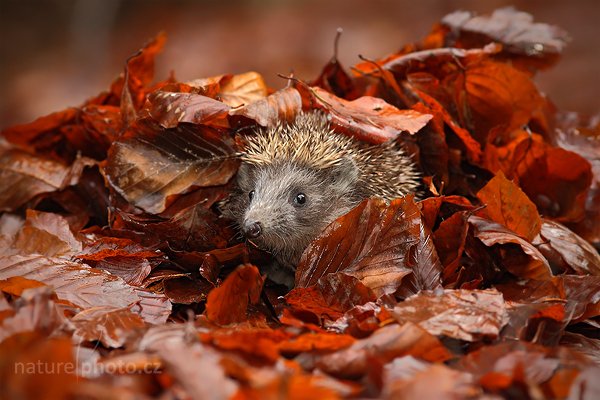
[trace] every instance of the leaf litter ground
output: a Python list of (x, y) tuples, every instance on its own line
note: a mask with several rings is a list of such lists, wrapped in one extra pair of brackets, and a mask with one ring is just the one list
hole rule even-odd
[[(316, 398), (600, 398), (600, 160), (600, 120), (558, 110), (533, 84), (534, 75), (557, 62), (568, 38), (560, 28), (534, 22), (531, 15), (505, 8), (487, 16), (458, 11), (443, 18), (424, 39), (379, 60), (365, 60), (346, 71), (334, 57), (312, 82), (291, 77), (283, 90), (268, 89), (259, 73), (227, 74), (182, 83), (173, 77), (154, 82), (154, 59), (167, 39), (161, 34), (128, 59), (123, 73), (106, 91), (82, 104), (3, 131), (0, 140), (0, 350), (0, 386), (6, 398), (209, 398), (213, 399)], [(219, 215), (217, 204), (229, 195), (239, 163), (238, 133), (291, 120), (301, 111), (318, 110), (329, 115), (334, 130), (374, 144), (393, 139), (401, 141), (423, 171), (423, 197), (406, 196), (388, 203), (370, 198), (331, 224), (307, 248), (297, 269), (295, 288), (287, 293), (259, 272), (270, 256), (245, 245), (230, 222)]]

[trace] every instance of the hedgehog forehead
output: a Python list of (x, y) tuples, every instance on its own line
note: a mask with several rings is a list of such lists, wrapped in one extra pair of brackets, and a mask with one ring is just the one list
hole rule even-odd
[(293, 163), (278, 161), (271, 164), (255, 166), (255, 187), (260, 197), (267, 196), (273, 197), (286, 196), (292, 191), (297, 190), (311, 191), (314, 187), (319, 185), (324, 182), (322, 175), (321, 170), (311, 168)]
[(246, 137), (246, 148), (242, 159), (248, 163), (255, 165), (265, 165), (274, 164), (280, 161), (293, 163), (319, 169), (327, 168), (339, 164), (341, 159), (348, 151), (351, 146), (351, 139), (335, 133), (330, 129), (324, 116), (310, 115), (300, 115), (293, 124), (286, 126), (279, 126), (262, 132), (258, 132), (254, 135)]

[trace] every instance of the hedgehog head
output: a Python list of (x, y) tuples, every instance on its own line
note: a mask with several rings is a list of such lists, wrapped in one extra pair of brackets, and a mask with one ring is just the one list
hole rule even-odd
[(347, 153), (351, 139), (336, 135), (329, 130), (326, 119), (321, 115), (314, 113), (299, 116), (292, 125), (278, 127), (246, 139), (248, 143), (238, 175), (239, 204), (236, 219), (246, 237), (259, 247), (272, 252), (279, 261), (291, 266), (297, 264), (304, 248), (334, 219), (350, 210), (359, 200), (360, 195), (356, 191), (360, 177), (358, 167)]

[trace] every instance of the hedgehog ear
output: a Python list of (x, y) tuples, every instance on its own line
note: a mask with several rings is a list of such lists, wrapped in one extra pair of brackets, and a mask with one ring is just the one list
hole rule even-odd
[(328, 168), (328, 177), (332, 182), (333, 184), (338, 185), (342, 187), (349, 187), (354, 186), (359, 179), (359, 171), (357, 166), (355, 162), (349, 157), (343, 157), (338, 164)]

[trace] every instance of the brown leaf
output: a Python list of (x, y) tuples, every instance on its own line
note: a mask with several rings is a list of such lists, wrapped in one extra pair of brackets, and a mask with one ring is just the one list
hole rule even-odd
[(311, 352), (320, 353), (336, 351), (346, 348), (353, 344), (355, 340), (352, 336), (341, 334), (329, 333), (323, 332), (325, 333), (306, 333), (284, 342), (280, 343), (279, 350), (283, 353), (287, 355), (293, 354), (294, 355), (306, 352)]
[[(166, 34), (162, 32), (147, 43), (144, 47), (128, 58), (125, 68), (125, 72), (111, 85), (111, 92), (121, 101), (122, 115), (125, 116), (140, 109), (144, 101), (147, 87), (151, 84), (154, 77), (155, 56), (161, 52), (166, 40)], [(134, 110), (128, 110), (122, 106), (129, 104)]]
[(179, 277), (181, 278), (168, 279), (163, 282), (165, 294), (170, 301), (177, 304), (190, 304), (199, 302), (207, 299), (207, 294), (213, 289), (213, 285), (203, 281), (186, 277)]
[(342, 317), (344, 310), (343, 306), (339, 302), (337, 298), (329, 296), (326, 298), (317, 285), (304, 288), (298, 286), (285, 295), (285, 300), (289, 308), (285, 309), (292, 312), (296, 318), (313, 324), (322, 325), (324, 321), (330, 320), (332, 321)]
[(452, 34), (448, 37), (450, 44), (468, 48), (481, 47), (492, 41), (503, 43), (503, 52), (535, 59), (529, 65), (535, 63), (542, 67), (547, 67), (554, 63), (566, 45), (569, 39), (567, 33), (558, 27), (540, 23), (534, 23), (531, 15), (524, 12), (518, 11), (511, 7), (494, 10), (490, 16), (485, 15), (479, 16), (471, 12), (459, 11), (449, 14), (442, 18), (441, 23), (451, 29)]
[(206, 306), (206, 314), (209, 319), (218, 324), (225, 325), (245, 320), (248, 304), (256, 304), (259, 300), (264, 280), (257, 268), (252, 265), (246, 264), (239, 267), (230, 274), (225, 280), (222, 285), (212, 290), (208, 296)]
[(222, 102), (233, 108), (244, 106), (267, 97), (268, 92), (266, 84), (263, 78), (259, 73), (251, 71), (241, 74), (232, 76), (232, 77), (221, 82), (218, 96)]
[(24, 290), (34, 288), (47, 286), (45, 284), (39, 281), (25, 278), (20, 276), (14, 276), (4, 280), (0, 280), (0, 291), (15, 296), (21, 296)]
[[(522, 252), (527, 255), (528, 260), (524, 262), (518, 260), (514, 263), (509, 259), (504, 261), (503, 265), (508, 271), (517, 276), (525, 278), (542, 280), (551, 278), (552, 272), (547, 260), (537, 248), (500, 224), (475, 216), (471, 216), (468, 220), (470, 225), (474, 228), (474, 235), (487, 246), (502, 245), (513, 244), (519, 246)], [(510, 257), (511, 253), (506, 255)]]
[(243, 117), (253, 121), (260, 126), (272, 128), (285, 121), (289, 122), (293, 121), (295, 117), (302, 109), (302, 99), (298, 90), (293, 87), (288, 87), (271, 94), (263, 99), (252, 102), (241, 107), (229, 110), (229, 115), (233, 121), (231, 126), (242, 124)]
[(32, 255), (26, 256), (15, 255), (0, 258), (0, 279), (5, 279), (15, 276), (20, 276), (30, 279), (37, 280), (53, 287), (59, 299), (64, 300), (81, 308), (86, 308), (104, 305), (118, 307), (126, 307), (139, 300), (133, 289), (120, 278), (106, 272), (93, 269), (83, 264), (74, 263), (61, 259)]
[(415, 374), (408, 379), (400, 379), (390, 382), (386, 382), (385, 394), (387, 399), (411, 400), (412, 399), (456, 399), (475, 398), (480, 394), (480, 390), (477, 386), (474, 377), (470, 374), (452, 369), (442, 364), (434, 364), (421, 371), (415, 371)]
[(411, 322), (417, 324), (431, 334), (437, 336), (442, 335), (466, 341), (477, 341), (487, 338), (497, 338), (501, 330), (507, 322), (508, 318), (502, 294), (495, 290), (446, 290), (442, 292), (422, 292), (399, 303), (394, 309), (393, 314), (395, 319), (400, 323)]
[(147, 106), (150, 116), (160, 124), (164, 128), (175, 128), (181, 123), (203, 124), (227, 128), (228, 125), (226, 117), (230, 107), (222, 102), (210, 98), (202, 95), (191, 93), (179, 93), (163, 91), (155, 91), (148, 95), (148, 102)]
[(39, 194), (57, 191), (74, 184), (78, 181), (84, 167), (90, 163), (84, 158), (73, 163), (70, 167), (60, 162), (32, 155), (23, 151), (4, 146), (0, 141), (0, 180), (4, 186), (11, 189), (0, 192), (0, 211), (14, 211)]
[(208, 343), (220, 349), (228, 351), (233, 351), (244, 356), (246, 359), (254, 364), (263, 365), (273, 365), (279, 358), (279, 343), (284, 341), (290, 338), (290, 334), (280, 330), (276, 330), (260, 328), (245, 328), (241, 325), (232, 329), (224, 329), (214, 330), (209, 333), (201, 334), (201, 342)]
[(326, 111), (331, 117), (331, 124), (335, 129), (361, 140), (372, 143), (380, 144), (396, 138), (402, 132), (414, 134), (426, 125), (433, 116), (429, 114), (423, 114), (417, 111), (408, 109), (400, 110), (381, 99), (368, 96), (364, 96), (352, 101), (347, 101), (332, 94), (318, 87), (310, 88), (317, 101), (317, 107)]
[(75, 374), (77, 363), (74, 357), (75, 352), (70, 338), (64, 336), (49, 338), (38, 334), (26, 333), (12, 336), (0, 344), (0, 354), (2, 354), (2, 365), (0, 371), (0, 382), (3, 397), (10, 399), (63, 399), (76, 397), (77, 389), (80, 382)]
[(374, 358), (384, 363), (404, 355), (409, 355), (429, 361), (444, 361), (450, 357), (450, 353), (436, 338), (412, 323), (407, 323), (403, 325), (390, 325), (382, 328), (373, 333), (369, 338), (360, 340), (356, 342), (348, 348), (320, 357), (317, 362), (317, 366), (324, 371), (335, 376), (350, 378), (355, 378), (363, 375), (367, 372), (368, 360)]
[(71, 256), (80, 252), (82, 248), (82, 243), (74, 235), (67, 220), (63, 217), (57, 214), (43, 212), (32, 210), (27, 210), (25, 223), (15, 239), (14, 246), (21, 254), (40, 254), (50, 257)]
[(188, 344), (178, 343), (171, 340), (160, 344), (157, 353), (165, 361), (165, 370), (170, 373), (172, 379), (177, 381), (184, 389), (185, 397), (200, 399), (226, 400), (231, 398), (238, 386), (236, 382), (226, 376), (222, 363), (222, 356), (216, 351), (207, 346), (198, 343)]
[(71, 320), (75, 327), (73, 338), (77, 343), (99, 341), (107, 348), (117, 348), (123, 346), (127, 340), (139, 330), (144, 328), (145, 324), (141, 317), (127, 309), (122, 309), (109, 306), (100, 306), (86, 309), (75, 315)]
[(166, 209), (168, 197), (186, 192), (193, 187), (215, 186), (225, 184), (235, 173), (239, 164), (231, 137), (209, 127), (198, 127), (183, 125), (173, 129), (163, 130), (149, 121), (144, 121), (138, 126), (139, 130), (131, 133), (131, 137), (119, 142), (114, 143), (110, 150), (104, 172), (109, 184), (122, 196), (132, 204), (151, 213), (160, 213)]
[(486, 205), (485, 212), (492, 220), (508, 228), (530, 242), (540, 231), (541, 222), (540, 217), (535, 206), (516, 184), (508, 180), (501, 171), (491, 180), (477, 193), (477, 197)]
[(566, 264), (571, 269), (580, 275), (591, 275), (600, 276), (600, 256), (594, 247), (563, 225), (547, 219), (542, 219), (542, 223), (540, 236), (544, 243), (539, 246), (540, 251), (550, 261), (554, 252), (558, 254), (559, 262)]
[(0, 343), (12, 335), (27, 332), (36, 332), (50, 336), (59, 333), (64, 326), (68, 323), (63, 310), (56, 302), (56, 298), (54, 293), (50, 287), (42, 286), (35, 287), (31, 282), (37, 282), (27, 279), (18, 277), (14, 277), (0, 282), (4, 287), (2, 291), (6, 293), (21, 291), (19, 301), (14, 302), (14, 311), (11, 307), (12, 314), (0, 320)]
[(392, 201), (388, 207), (383, 200), (375, 199), (366, 200), (348, 213), (330, 224), (305, 250), (296, 271), (296, 287), (305, 287), (316, 284), (319, 279), (329, 273), (340, 272), (356, 277), (378, 297), (387, 293), (393, 293), (400, 285), (404, 277), (412, 272), (409, 266), (410, 248), (419, 245), (420, 223), (420, 213), (411, 196)]

